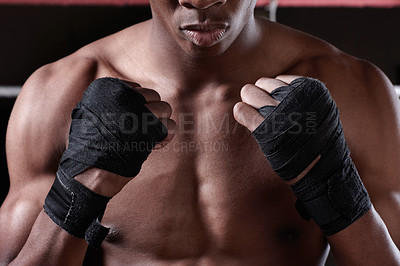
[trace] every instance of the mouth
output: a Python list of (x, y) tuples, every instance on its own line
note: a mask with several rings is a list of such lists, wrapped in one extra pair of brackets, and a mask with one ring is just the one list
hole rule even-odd
[(196, 24), (186, 25), (180, 28), (184, 35), (185, 35), (186, 39), (190, 41), (196, 45), (202, 47), (210, 47), (216, 44), (223, 39), (226, 35), (227, 30), (229, 25), (223, 23), (219, 24), (212, 24)]

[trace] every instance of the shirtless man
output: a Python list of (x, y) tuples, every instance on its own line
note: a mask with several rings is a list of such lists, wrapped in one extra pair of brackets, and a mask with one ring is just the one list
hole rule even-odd
[[(0, 257), (2, 264), (29, 265), (79, 265), (85, 262), (92, 265), (320, 265), (324, 263), (330, 246), (339, 265), (400, 265), (400, 225), (400, 108), (391, 84), (382, 72), (372, 65), (343, 53), (325, 42), (295, 30), (252, 16), (256, 1), (224, 0), (152, 0), (151, 5), (153, 18), (88, 45), (71, 55), (37, 70), (25, 83), (10, 118), (7, 137), (7, 152), (11, 186), (0, 213)], [(281, 74), (300, 75), (319, 79), (326, 84), (340, 111), (344, 132), (353, 160), (368, 191), (373, 205), (367, 213), (345, 229), (327, 238), (314, 222), (303, 220), (295, 209), (296, 198), (289, 187), (271, 168), (249, 130), (254, 130), (260, 122), (254, 105), (254, 84), (264, 76), (262, 89), (269, 90), (291, 81), (293, 77)], [(54, 180), (61, 156), (67, 146), (72, 110), (82, 97), (84, 91), (94, 79), (107, 76), (139, 83), (143, 88), (134, 88), (152, 101), (147, 106), (156, 116), (168, 118), (172, 107), (169, 129), (176, 127), (175, 134), (170, 133), (167, 146), (153, 150), (136, 178), (128, 179), (93, 167), (75, 178), (97, 194), (113, 197), (108, 204), (101, 223), (112, 229), (99, 250), (88, 248), (86, 240), (72, 236), (53, 222), (43, 210), (43, 203)]]

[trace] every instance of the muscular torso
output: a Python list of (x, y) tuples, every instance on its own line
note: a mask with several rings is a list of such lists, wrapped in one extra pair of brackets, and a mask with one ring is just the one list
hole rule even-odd
[(230, 94), (220, 99), (212, 95), (180, 100), (185, 103), (184, 107), (174, 98), (165, 98), (173, 107), (174, 118), (180, 126), (172, 142), (162, 150), (154, 151), (143, 166), (141, 173), (118, 194), (109, 204), (103, 220), (104, 224), (112, 228), (112, 233), (103, 245), (105, 263), (117, 265), (123, 263), (162, 264), (186, 262), (190, 265), (198, 263), (207, 263), (207, 265), (257, 265), (278, 262), (282, 265), (297, 263), (305, 265), (313, 265), (319, 260), (326, 246), (320, 232), (313, 224), (302, 221), (293, 207), (295, 200), (290, 190), (271, 170), (250, 133), (236, 123), (232, 115), (233, 104), (239, 101), (238, 93)]
[[(173, 110), (172, 118), (178, 125), (174, 138), (164, 149), (153, 151), (138, 176), (110, 201), (103, 219), (103, 224), (111, 228), (111, 232), (102, 246), (102, 252), (88, 250), (87, 261), (101, 261), (108, 265), (134, 264), (147, 265), (181, 264), (218, 265), (319, 265), (326, 258), (327, 244), (319, 229), (312, 223), (301, 219), (294, 207), (295, 199), (289, 187), (273, 173), (250, 132), (236, 122), (233, 117), (232, 106), (240, 100), (240, 88), (247, 83), (253, 83), (261, 76), (277, 76), (293, 66), (290, 58), (286, 58), (287, 62), (271, 68), (271, 64), (265, 64), (265, 69), (259, 69), (260, 62), (254, 62), (254, 68), (243, 72), (242, 76), (233, 80), (221, 80), (217, 86), (206, 83), (199, 87), (178, 91), (164, 83), (158, 84), (157, 74), (152, 73), (151, 78), (141, 76), (133, 70), (127, 71), (121, 65), (105, 66), (99, 70), (100, 76), (114, 76), (132, 80), (157, 91), (163, 100), (169, 103)], [(141, 69), (141, 65), (132, 64), (130, 69)], [(125, 62), (113, 58), (109, 62)]]
[[(164, 149), (153, 151), (143, 166), (140, 174), (131, 181), (108, 204), (102, 223), (112, 229), (103, 244), (101, 250), (88, 250), (85, 262), (110, 265), (166, 265), (170, 264), (191, 265), (320, 265), (327, 255), (327, 242), (315, 224), (301, 219), (294, 207), (295, 199), (290, 189), (271, 169), (250, 133), (233, 119), (233, 105), (240, 100), (240, 89), (247, 83), (254, 83), (259, 77), (272, 77), (288, 73), (316, 77), (326, 82), (342, 113), (341, 117), (350, 147), (353, 142), (351, 125), (353, 121), (352, 103), (348, 101), (357, 90), (348, 91), (336, 89), (342, 84), (331, 82), (319, 68), (319, 57), (333, 57), (335, 50), (320, 41), (270, 23), (266, 41), (250, 60), (244, 60), (241, 73), (209, 82), (186, 84), (181, 88), (172, 79), (168, 83), (160, 72), (150, 68), (141, 52), (140, 42), (128, 49), (122, 50), (120, 44), (129, 43), (128, 36), (145, 32), (147, 23), (131, 28), (88, 46), (70, 57), (71, 63), (89, 59), (93, 62), (89, 71), (94, 77), (112, 76), (136, 82), (159, 93), (162, 100), (172, 105), (172, 118), (178, 125), (174, 138)], [(52, 102), (60, 101), (64, 118), (54, 121), (62, 137), (55, 138), (57, 143), (53, 168), (57, 168), (57, 161), (66, 145), (68, 133), (70, 112), (83, 93), (85, 87), (68, 86), (73, 87), (75, 91), (53, 90)], [(341, 75), (338, 70), (326, 68), (335, 76)], [(65, 65), (62, 69), (73, 69), (75, 65)]]

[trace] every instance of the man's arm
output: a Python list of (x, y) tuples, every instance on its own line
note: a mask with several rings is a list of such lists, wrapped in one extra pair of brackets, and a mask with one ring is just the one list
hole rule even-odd
[[(340, 87), (347, 83), (354, 85), (347, 88), (351, 91), (344, 94), (336, 93), (339, 100), (344, 97), (352, 100), (347, 104), (342, 104), (341, 117), (347, 141), (352, 153), (352, 158), (371, 198), (374, 207), (365, 216), (348, 228), (328, 238), (330, 244), (336, 260), (340, 264), (356, 261), (367, 265), (384, 263), (386, 259), (395, 258), (391, 265), (400, 265), (399, 249), (400, 245), (400, 120), (400, 103), (391, 83), (381, 71), (369, 63), (354, 61), (355, 76), (350, 76), (349, 80), (336, 81)], [(335, 84), (333, 80), (329, 83)]]
[[(65, 148), (70, 120), (70, 111), (82, 95), (76, 91), (81, 86), (86, 87), (93, 77), (93, 63), (86, 60), (68, 60), (63, 62), (44, 67), (35, 72), (26, 82), (15, 104), (8, 126), (6, 144), (7, 155), (10, 178), (10, 188), (9, 193), (0, 210), (0, 264), (8, 264), (16, 258), (25, 260), (31, 265), (30, 260), (39, 263), (51, 264), (51, 252), (62, 251), (56, 257), (62, 259), (63, 263), (71, 263), (75, 260), (82, 260), (85, 253), (85, 242), (63, 233), (59, 233), (60, 229), (47, 217), (42, 212), (44, 199), (54, 179), (60, 157)], [(64, 81), (73, 81), (70, 89)], [(54, 249), (59, 245), (65, 245), (66, 249)], [(68, 256), (68, 253), (74, 251), (75, 256)], [(19, 253), (24, 246), (25, 252)], [(32, 240), (27, 241), (29, 234)], [(63, 69), (67, 71), (59, 71)]]
[(373, 207), (366, 215), (346, 229), (328, 239), (338, 265), (356, 261), (365, 263), (362, 265), (373, 265), (389, 263), (388, 265), (399, 265), (400, 231), (400, 193), (400, 143), (400, 103), (392, 84), (381, 70), (369, 63), (336, 51), (332, 56), (316, 57), (297, 66), (290, 72), (302, 75), (314, 77), (324, 82), (330, 91), (339, 108), (345, 136), (351, 152), (351, 157), (370, 196)]
[[(333, 92), (334, 98), (338, 100), (341, 111), (346, 138), (350, 140), (350, 147), (354, 154), (356, 165), (360, 170), (360, 174), (371, 194), (372, 202), (382, 209), (385, 219), (391, 219), (389, 223), (390, 235), (385, 224), (373, 207), (366, 214), (344, 229), (328, 237), (330, 243), (336, 259), (339, 264), (350, 265), (356, 264), (373, 265), (380, 263), (387, 265), (400, 265), (400, 254), (391, 237), (396, 241), (398, 233), (398, 229), (399, 206), (396, 200), (399, 181), (398, 157), (399, 151), (392, 151), (399, 146), (399, 116), (398, 103), (393, 93), (388, 90), (388, 84), (383, 82), (383, 75), (378, 75), (375, 69), (372, 73), (365, 73), (365, 76), (371, 79), (369, 85), (378, 87), (380, 98), (365, 102), (362, 110), (356, 103), (356, 96), (362, 101), (373, 99), (373, 95), (369, 95), (359, 87), (366, 84), (361, 79), (348, 81), (342, 76), (343, 86), (347, 86), (355, 96), (348, 98), (348, 92), (339, 91)], [(269, 95), (273, 89), (284, 85), (277, 85), (276, 81), (271, 79), (257, 82), (255, 86), (245, 86), (242, 91), (242, 98), (245, 103), (240, 103), (235, 106), (234, 113), (237, 120), (253, 132), (264, 119), (256, 109), (260, 108), (265, 105), (277, 105)], [(382, 134), (387, 138), (382, 142), (378, 141)], [(376, 106), (376, 102), (383, 104), (386, 109), (382, 110), (382, 106)], [(277, 78), (290, 84), (290, 80), (286, 81), (284, 77)], [(299, 181), (304, 176), (303, 172), (295, 181)], [(264, 105), (259, 100), (263, 98), (266, 99)], [(339, 86), (332, 79), (331, 85)], [(265, 90), (267, 97), (259, 93)], [(382, 113), (386, 114), (385, 119), (381, 117)], [(312, 165), (304, 171), (306, 172), (311, 169)], [(371, 145), (373, 139), (375, 144)], [(371, 116), (372, 112), (376, 116)], [(394, 155), (393, 159), (389, 155)], [(348, 100), (350, 104), (344, 101)], [(260, 92), (259, 88), (263, 88)]]
[[(99, 222), (109, 200), (119, 192), (140, 171), (142, 163), (146, 160), (152, 149), (166, 145), (173, 137), (175, 122), (170, 119), (172, 110), (168, 103), (162, 102), (157, 92), (151, 89), (141, 88), (138, 84), (114, 78), (100, 78), (91, 82), (95, 73), (86, 60), (78, 58), (76, 62), (60, 70), (69, 70), (72, 65), (74, 77), (57, 76), (61, 71), (56, 71), (56, 75), (51, 73), (57, 66), (48, 67), (40, 70), (26, 83), (13, 111), (8, 131), (7, 148), (11, 178), (11, 190), (0, 219), (9, 220), (8, 226), (16, 219), (23, 219), (28, 222), (14, 228), (14, 232), (6, 232), (7, 227), (2, 228), (12, 244), (7, 249), (5, 241), (0, 244), (7, 250), (2, 255), (6, 263), (11, 262), (17, 265), (45, 264), (58, 265), (82, 264), (87, 246), (86, 242), (97, 248), (107, 235), (108, 229), (101, 226)], [(139, 143), (147, 149), (125, 150), (116, 146), (111, 149), (99, 149), (99, 145), (110, 143)], [(13, 205), (22, 205), (26, 202), (34, 202), (34, 206), (25, 206), (19, 211), (14, 211)], [(37, 190), (31, 189), (31, 184), (42, 180), (43, 185)], [(118, 123), (126, 114), (131, 114), (133, 119)], [(111, 124), (106, 114), (115, 114), (115, 121)], [(28, 188), (32, 190), (25, 194), (20, 192)], [(54, 182), (48, 193), (50, 181)], [(78, 64), (84, 64), (80, 70)], [(43, 91), (36, 88), (48, 88)], [(41, 209), (44, 201), (44, 213)], [(18, 234), (19, 230), (23, 230), (23, 234)]]

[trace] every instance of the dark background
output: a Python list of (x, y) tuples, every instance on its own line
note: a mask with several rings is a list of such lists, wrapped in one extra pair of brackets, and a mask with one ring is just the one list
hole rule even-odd
[[(0, 5), (0, 85), (21, 85), (33, 71), (42, 65), (54, 61), (75, 51), (83, 45), (145, 19), (150, 18), (151, 14), (149, 7), (128, 6), (124, 7), (90, 6), (14, 6)], [(382, 69), (389, 77), (393, 83), (400, 84), (400, 8), (389, 9), (355, 8), (279, 8), (277, 14), (278, 22), (308, 32), (332, 43), (344, 51), (372, 62)], [(7, 193), (9, 184), (4, 147), (5, 134), (8, 118), (15, 99), (0, 98), (0, 204)], [(262, 13), (262, 9), (257, 10)]]

